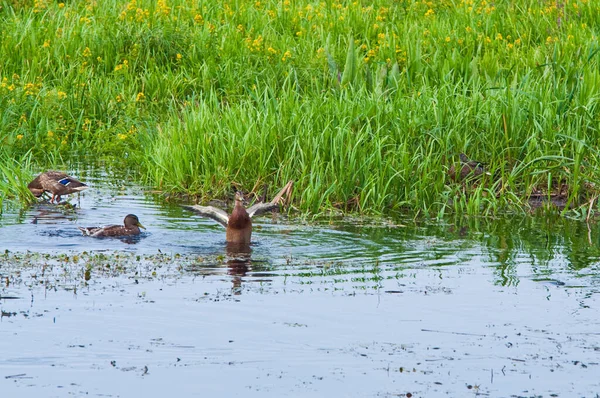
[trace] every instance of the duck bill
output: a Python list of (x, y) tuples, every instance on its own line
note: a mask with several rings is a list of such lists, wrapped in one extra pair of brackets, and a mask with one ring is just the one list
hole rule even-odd
[(146, 230), (146, 227), (145, 227), (140, 223), (137, 224), (138, 227), (143, 229)]

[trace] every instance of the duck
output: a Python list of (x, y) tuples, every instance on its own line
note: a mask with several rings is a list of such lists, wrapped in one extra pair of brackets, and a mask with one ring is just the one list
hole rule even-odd
[(469, 159), (464, 153), (460, 153), (459, 156), (460, 163), (460, 167), (458, 171), (456, 170), (455, 165), (451, 165), (448, 171), (448, 175), (452, 180), (457, 181), (462, 180), (469, 177), (478, 177), (485, 173), (485, 163), (474, 160)]
[(228, 245), (232, 244), (245, 246), (251, 244), (252, 226), (252, 218), (259, 215), (278, 208), (279, 202), (283, 200), (284, 195), (289, 199), (294, 181), (289, 181), (283, 189), (276, 195), (272, 201), (266, 203), (262, 202), (257, 203), (248, 208), (243, 205), (244, 197), (243, 192), (237, 191), (235, 195), (235, 204), (231, 214), (219, 208), (213, 206), (189, 205), (184, 205), (183, 207), (205, 217), (215, 220), (226, 228), (226, 241)]
[(50, 202), (59, 203), (62, 195), (66, 195), (82, 191), (88, 188), (86, 184), (62, 172), (50, 170), (40, 174), (32, 181), (28, 184), (28, 188), (35, 197), (39, 198), (46, 192), (50, 192), (52, 195)]
[(140, 222), (138, 217), (133, 214), (127, 214), (124, 219), (124, 225), (110, 225), (102, 227), (78, 227), (84, 236), (99, 237), (115, 237), (139, 235), (141, 233), (140, 228), (146, 229)]

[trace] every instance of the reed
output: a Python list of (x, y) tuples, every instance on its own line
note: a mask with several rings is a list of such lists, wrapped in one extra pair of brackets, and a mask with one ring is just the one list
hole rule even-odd
[(32, 177), (30, 172), (31, 166), (31, 157), (29, 153), (17, 159), (8, 156), (0, 150), (0, 210), (5, 200), (15, 199), (20, 201), (29, 202), (33, 200), (33, 196), (26, 186), (30, 182)]
[[(424, 216), (439, 216), (452, 212), (487, 214), (521, 207), (528, 195), (566, 193), (569, 204), (585, 205), (598, 195), (599, 178), (597, 117), (600, 88), (599, 47), (594, 27), (599, 21), (600, 5), (586, 0), (563, 3), (539, 0), (482, 2), (445, 0), (437, 2), (375, 1), (366, 6), (359, 2), (289, 0), (198, 2), (178, 0), (100, 0), (91, 3), (14, 0), (1, 3), (0, 139), (10, 160), (28, 153), (42, 166), (58, 159), (119, 158), (159, 189), (203, 195), (225, 195), (232, 183), (249, 190), (268, 182), (274, 189), (289, 179), (296, 180), (295, 204), (303, 211), (315, 214), (332, 207), (371, 213), (408, 210)], [(488, 163), (488, 174), (475, 183), (452, 182), (446, 173), (461, 152)]]

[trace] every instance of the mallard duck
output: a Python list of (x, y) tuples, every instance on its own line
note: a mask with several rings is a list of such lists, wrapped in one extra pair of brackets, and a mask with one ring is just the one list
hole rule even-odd
[(460, 164), (460, 168), (458, 172), (456, 170), (455, 165), (451, 165), (448, 171), (448, 174), (451, 179), (457, 181), (462, 180), (468, 177), (477, 177), (485, 173), (485, 168), (484, 170), (485, 163), (469, 159), (464, 153), (459, 154)]
[(226, 229), (226, 242), (236, 244), (247, 245), (251, 242), (252, 226), (252, 217), (256, 216), (277, 208), (284, 195), (290, 196), (293, 183), (293, 181), (289, 181), (286, 185), (275, 197), (271, 202), (265, 203), (257, 203), (247, 209), (244, 206), (243, 202), (244, 198), (242, 193), (238, 191), (235, 195), (235, 206), (230, 216), (224, 210), (211, 206), (202, 206), (198, 205), (188, 206), (182, 206), (203, 216), (208, 217), (222, 224)]
[(87, 185), (72, 177), (62, 172), (56, 171), (47, 171), (39, 175), (32, 181), (28, 184), (28, 188), (34, 196), (38, 197), (42, 196), (44, 192), (48, 192), (52, 193), (52, 198), (50, 199), (50, 203), (55, 202), (56, 203), (60, 202), (61, 196), (81, 191), (88, 188)]
[(84, 236), (101, 237), (112, 237), (140, 235), (140, 228), (146, 229), (140, 222), (137, 216), (133, 214), (128, 214), (124, 220), (124, 225), (112, 225), (101, 227), (78, 227), (82, 232)]

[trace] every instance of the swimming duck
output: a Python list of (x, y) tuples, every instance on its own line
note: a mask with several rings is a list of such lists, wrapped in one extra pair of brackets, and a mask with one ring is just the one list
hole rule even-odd
[(52, 193), (52, 198), (50, 199), (50, 203), (54, 202), (56, 203), (60, 202), (61, 196), (81, 191), (88, 188), (87, 185), (72, 177), (62, 172), (56, 171), (47, 171), (39, 175), (32, 181), (28, 184), (28, 188), (35, 197), (40, 197), (46, 192)]
[(236, 244), (247, 245), (251, 242), (252, 226), (252, 217), (256, 216), (277, 208), (284, 195), (289, 198), (293, 185), (293, 181), (289, 181), (286, 185), (275, 197), (271, 202), (265, 203), (261, 202), (255, 204), (247, 209), (244, 207), (243, 200), (244, 198), (242, 193), (238, 191), (235, 195), (235, 206), (230, 216), (224, 210), (211, 206), (202, 206), (198, 205), (188, 206), (182, 206), (201, 215), (212, 219), (223, 225), (226, 229), (226, 242)]
[(448, 171), (448, 174), (451, 179), (457, 181), (464, 179), (468, 177), (477, 177), (485, 173), (484, 167), (485, 163), (469, 159), (464, 153), (459, 153), (460, 166), (458, 174), (456, 170), (455, 165), (451, 165)]
[(146, 229), (140, 222), (137, 216), (133, 214), (128, 214), (124, 220), (124, 225), (112, 225), (101, 227), (78, 227), (82, 232), (84, 236), (101, 237), (112, 237), (140, 235), (140, 228)]

